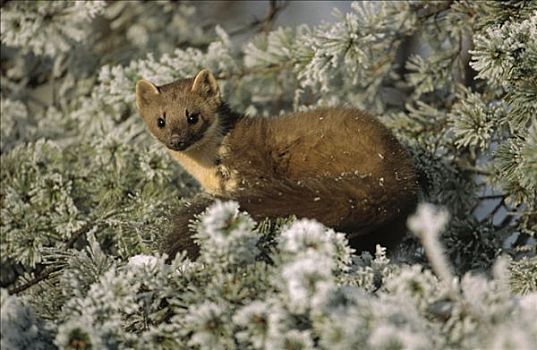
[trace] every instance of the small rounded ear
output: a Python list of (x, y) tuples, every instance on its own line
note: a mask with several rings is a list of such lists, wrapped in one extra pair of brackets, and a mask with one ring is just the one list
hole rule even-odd
[(214, 76), (211, 71), (207, 69), (202, 69), (196, 76), (193, 83), (191, 91), (196, 93), (204, 97), (219, 97), (220, 92), (219, 91), (219, 87), (217, 82)]
[(153, 98), (160, 94), (158, 87), (152, 83), (148, 81), (144, 80), (139, 80), (136, 85), (136, 102), (138, 109), (142, 109), (142, 107), (147, 105)]

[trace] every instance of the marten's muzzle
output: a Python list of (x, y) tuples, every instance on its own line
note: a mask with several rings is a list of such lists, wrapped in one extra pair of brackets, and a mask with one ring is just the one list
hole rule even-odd
[(191, 142), (182, 137), (177, 135), (173, 135), (170, 139), (170, 141), (168, 145), (169, 148), (175, 151), (183, 151), (187, 149), (190, 146)]

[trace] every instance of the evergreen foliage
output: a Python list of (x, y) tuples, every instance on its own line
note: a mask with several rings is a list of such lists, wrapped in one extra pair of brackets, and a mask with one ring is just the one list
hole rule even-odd
[[(1, 221), (1, 348), (119, 349), (236, 348), (246, 349), (315, 348), (338, 349), (533, 349), (537, 339), (537, 4), (531, 1), (477, 2), (463, 1), (429, 1), (354, 2), (349, 13), (334, 12), (334, 23), (267, 30), (238, 45), (234, 32), (203, 17), (196, 3), (75, 1), (33, 2), (9, 1), (1, 7)], [(193, 75), (202, 68), (210, 68), (218, 78), (224, 97), (234, 109), (262, 118), (289, 111), (336, 105), (356, 106), (376, 114), (412, 152), (423, 184), (422, 203), (409, 223), (411, 235), (392, 253), (379, 246), (375, 255), (351, 251), (344, 236), (313, 221), (289, 219), (256, 223), (233, 202), (216, 202), (193, 224), (202, 254), (195, 263), (179, 253), (170, 264), (157, 251), (157, 243), (168, 227), (171, 214), (199, 187), (150, 137), (134, 106), (134, 84), (141, 77), (161, 84)]]

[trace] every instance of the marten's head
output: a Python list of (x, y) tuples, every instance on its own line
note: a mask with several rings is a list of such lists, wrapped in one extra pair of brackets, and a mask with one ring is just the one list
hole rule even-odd
[(184, 151), (198, 147), (212, 135), (216, 135), (219, 129), (218, 112), (222, 105), (220, 95), (218, 83), (212, 73), (205, 68), (197, 74), (195, 78), (191, 79), (178, 80), (172, 83), (158, 87), (149, 81), (143, 80), (138, 81), (136, 85), (136, 103), (140, 113), (154, 136), (171, 150), (178, 151)]

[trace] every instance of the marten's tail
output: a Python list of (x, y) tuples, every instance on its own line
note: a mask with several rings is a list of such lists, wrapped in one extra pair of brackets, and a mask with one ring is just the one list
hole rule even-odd
[[(218, 198), (224, 200), (234, 200), (257, 221), (267, 218), (287, 217), (293, 214), (299, 218), (308, 218), (317, 220), (326, 226), (348, 234), (349, 241), (352, 247), (359, 251), (366, 250), (373, 250), (378, 243), (388, 247), (393, 246), (401, 240), (406, 232), (405, 227), (406, 217), (414, 210), (417, 200), (417, 188), (408, 186), (398, 192), (387, 188), (389, 184), (371, 180), (351, 178), (336, 180), (332, 179), (312, 178), (296, 182), (284, 179), (276, 179), (261, 186), (239, 190), (231, 196)], [(216, 198), (205, 195), (199, 195), (190, 201), (190, 205), (179, 211), (175, 216), (173, 229), (164, 241), (163, 251), (173, 258), (178, 251), (186, 250), (190, 258), (197, 258), (200, 249), (193, 241), (189, 226), (191, 220), (213, 202)]]
[(172, 214), (172, 225), (162, 238), (159, 245), (160, 251), (168, 255), (168, 261), (173, 260), (178, 252), (185, 251), (190, 259), (195, 260), (199, 255), (199, 246), (194, 242), (193, 235), (195, 233), (190, 230), (190, 224), (195, 217), (203, 212), (215, 199), (205, 194), (199, 194), (188, 200), (186, 204), (178, 210)]

